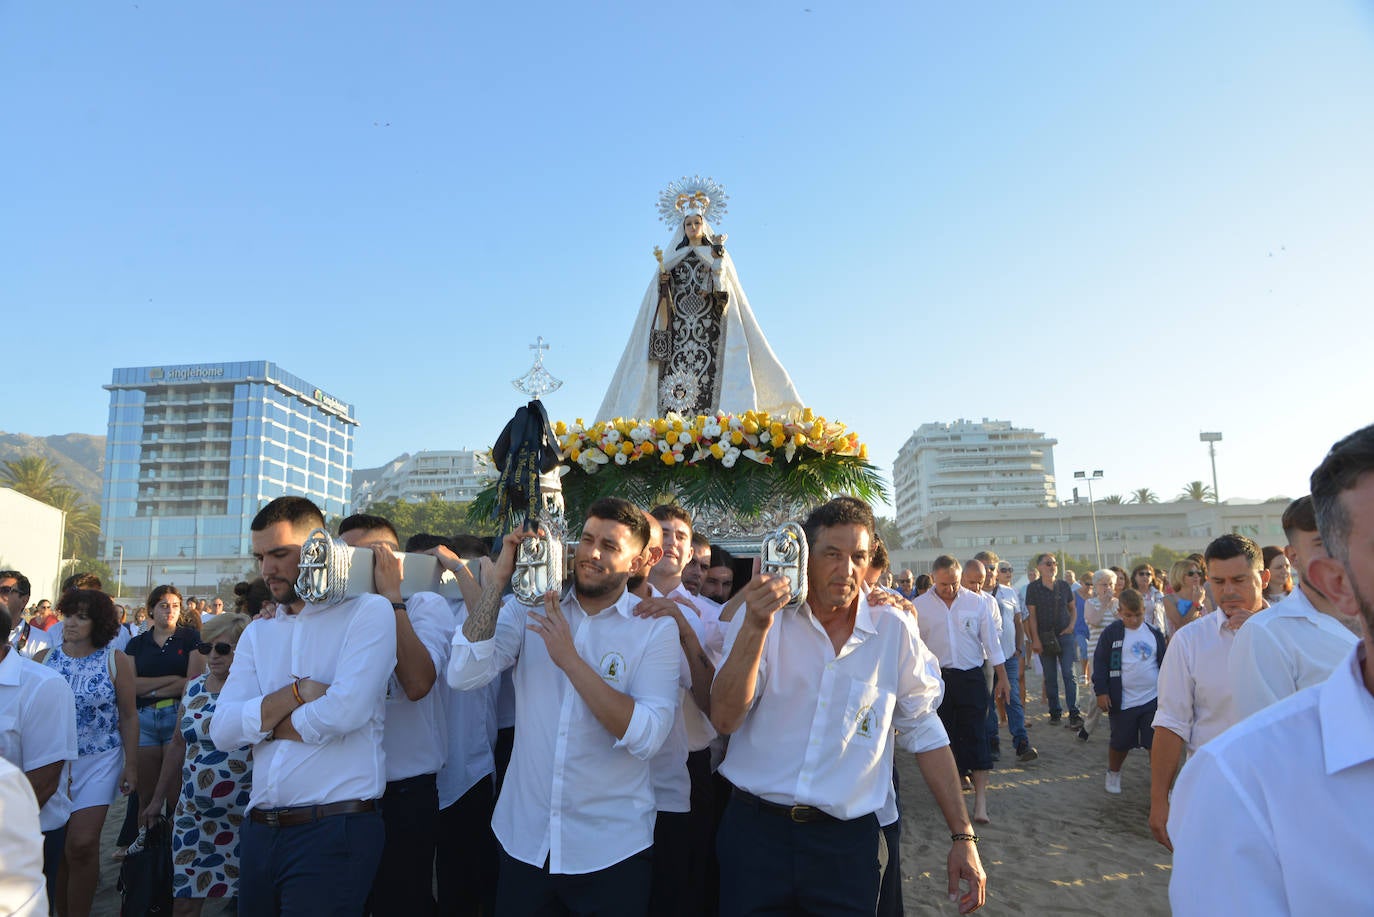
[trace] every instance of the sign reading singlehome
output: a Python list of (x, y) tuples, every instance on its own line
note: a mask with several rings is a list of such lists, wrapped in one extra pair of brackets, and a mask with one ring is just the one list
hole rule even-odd
[(312, 393), (312, 397), (317, 401), (332, 409), (346, 414), (348, 409), (346, 404), (339, 400), (325, 393), (320, 388), (315, 388)]
[(222, 378), (225, 374), (223, 366), (202, 366), (195, 366), (168, 368), (154, 368), (149, 372), (150, 379), (165, 379), (173, 381), (182, 381), (196, 379)]

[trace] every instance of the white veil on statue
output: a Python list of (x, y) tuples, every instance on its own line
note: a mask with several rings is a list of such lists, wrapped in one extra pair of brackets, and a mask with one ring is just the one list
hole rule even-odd
[[(663, 254), (663, 271), (669, 271), (693, 251), (706, 265), (713, 265), (715, 289), (728, 293), (728, 302), (720, 322), (724, 340), (717, 369), (719, 397), (713, 409), (733, 413), (759, 409), (780, 415), (803, 407), (792, 381), (767, 342), (741, 286), (728, 251), (717, 259), (709, 243), (694, 247), (682, 244), (687, 237), (679, 219), (669, 247)], [(659, 306), (659, 270), (654, 270), (627, 345), (595, 420), (615, 419), (660, 417), (659, 362), (649, 360), (650, 331), (654, 328)], [(716, 237), (708, 222), (705, 226), (706, 239)]]

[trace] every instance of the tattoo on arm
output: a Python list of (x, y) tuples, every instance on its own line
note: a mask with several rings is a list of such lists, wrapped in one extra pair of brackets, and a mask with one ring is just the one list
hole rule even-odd
[(491, 639), (494, 635), (501, 602), (501, 587), (495, 582), (485, 588), (475, 608), (471, 609), (463, 627), (463, 635), (471, 642), (480, 642)]

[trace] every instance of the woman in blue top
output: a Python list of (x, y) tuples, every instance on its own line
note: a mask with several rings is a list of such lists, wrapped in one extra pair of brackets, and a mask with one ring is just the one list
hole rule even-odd
[(42, 661), (65, 677), (76, 698), (78, 758), (72, 763), (70, 793), (73, 808), (67, 827), (64, 857), (57, 876), (56, 912), (73, 917), (89, 916), (97, 880), (100, 835), (109, 805), (117, 792), (127, 795), (136, 787), (138, 726), (135, 704), (134, 668), (129, 657), (109, 645), (120, 629), (113, 601), (101, 591), (80, 589), (69, 591), (59, 600), (57, 609), (64, 622), (62, 644), (48, 652)]

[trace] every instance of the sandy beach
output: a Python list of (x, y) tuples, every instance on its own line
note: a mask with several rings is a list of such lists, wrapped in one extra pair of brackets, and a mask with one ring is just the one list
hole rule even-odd
[[(1142, 750), (1133, 751), (1124, 766), (1121, 796), (1108, 796), (1103, 787), (1106, 757), (1106, 722), (1086, 745), (1075, 738), (1073, 730), (1048, 724), (1044, 702), (1036, 699), (1027, 704), (1031, 741), (1041, 755), (1038, 760), (1021, 765), (1010, 752), (1010, 738), (1002, 731), (1004, 755), (990, 782), (989, 813), (994, 823), (976, 828), (982, 839), (980, 850), (989, 879), (987, 914), (1167, 915), (1171, 854), (1153, 840), (1147, 826), (1149, 781), (1148, 758)], [(957, 908), (946, 899), (945, 861), (949, 835), (911, 757), (899, 757), (903, 812), (902, 858), (904, 898), (908, 915), (957, 914)], [(109, 859), (123, 814), (123, 801), (111, 807), (102, 843), (102, 875), (93, 915), (107, 917), (119, 914), (118, 864)], [(223, 902), (210, 902), (205, 915), (233, 913)], [(1040, 677), (1030, 677), (1027, 691), (1038, 693)], [(964, 795), (971, 809), (972, 794)]]

